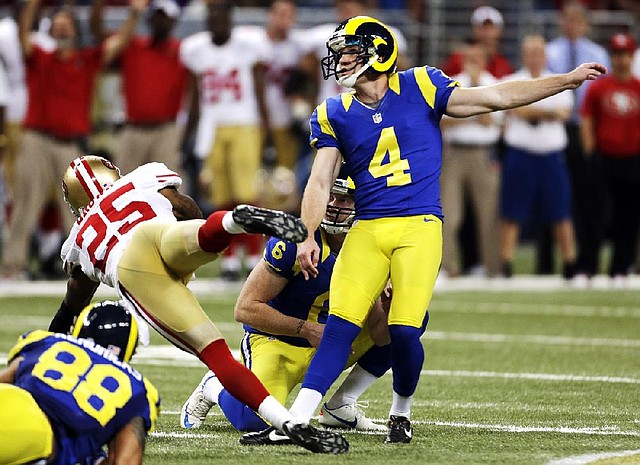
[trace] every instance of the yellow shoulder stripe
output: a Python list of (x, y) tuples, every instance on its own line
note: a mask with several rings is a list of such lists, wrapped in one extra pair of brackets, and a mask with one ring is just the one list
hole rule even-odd
[(414, 70), (414, 75), (419, 88), (427, 104), (433, 109), (435, 104), (436, 86), (432, 82), (425, 67), (415, 67)]
[(390, 76), (389, 81), (389, 86), (391, 90), (393, 90), (398, 96), (400, 93), (400, 85), (399, 76), (396, 72)]
[(27, 346), (31, 344), (39, 341), (53, 334), (53, 333), (46, 331), (40, 330), (36, 330), (19, 337), (18, 341), (14, 347), (10, 350), (7, 361), (10, 362)]
[(336, 139), (336, 136), (334, 131), (328, 118), (326, 100), (317, 107), (317, 115), (318, 121), (320, 125), (321, 131), (325, 134), (330, 135)]
[(342, 104), (346, 112), (347, 110), (347, 113), (353, 101), (354, 94), (351, 92), (346, 92), (341, 94), (341, 98)]

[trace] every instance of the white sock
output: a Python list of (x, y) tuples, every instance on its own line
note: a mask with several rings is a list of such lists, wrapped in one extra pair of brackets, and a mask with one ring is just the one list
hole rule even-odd
[(373, 375), (358, 365), (356, 363), (349, 374), (328, 402), (326, 402), (328, 408), (333, 409), (340, 407), (347, 404), (354, 404), (358, 399), (371, 385), (377, 378)]
[(273, 396), (269, 395), (262, 402), (258, 408), (258, 414), (274, 427), (281, 430), (284, 423), (288, 421), (294, 421), (293, 417), (285, 407), (276, 400)]
[(289, 410), (292, 416), (304, 424), (308, 424), (311, 418), (314, 414), (321, 401), (323, 396), (320, 392), (307, 388), (302, 388), (299, 392), (293, 404)]
[(243, 228), (234, 221), (232, 215), (232, 211), (228, 211), (222, 218), (222, 226), (228, 233), (233, 234), (240, 234), (245, 232)]
[(203, 393), (206, 399), (217, 404), (219, 403), (219, 396), (221, 392), (224, 388), (218, 379), (213, 373), (212, 371), (208, 371), (203, 379), (204, 383), (203, 388)]
[(389, 415), (400, 416), (405, 417), (408, 419), (410, 418), (411, 410), (411, 405), (413, 396), (406, 397), (398, 395), (394, 390), (392, 404)]

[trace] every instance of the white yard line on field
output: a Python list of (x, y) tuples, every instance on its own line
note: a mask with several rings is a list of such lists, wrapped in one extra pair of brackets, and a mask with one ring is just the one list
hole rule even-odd
[[(586, 427), (582, 428), (566, 427), (525, 426), (502, 424), (490, 424), (421, 420), (412, 420), (412, 424), (417, 425), (424, 425), (483, 430), (512, 433), (547, 433), (570, 434), (588, 435), (611, 436), (625, 436), (640, 437), (640, 431), (623, 431), (616, 427)], [(381, 434), (378, 432), (369, 432), (357, 430), (358, 431), (347, 431), (348, 433), (357, 434)], [(162, 415), (180, 415), (180, 411), (163, 411)], [(371, 419), (379, 423), (384, 423), (387, 419), (377, 418)], [(639, 452), (637, 451), (628, 451), (631, 452)], [(222, 415), (215, 415), (220, 417)]]
[(453, 332), (428, 331), (423, 335), (423, 339), (453, 341), (503, 343), (529, 343), (545, 345), (599, 346), (614, 347), (636, 347), (640, 348), (640, 340), (636, 339), (593, 338), (577, 337), (556, 336), (538, 335), (517, 335)]
[[(636, 450), (631, 450), (616, 452), (606, 452), (582, 455), (558, 459), (548, 462), (547, 465), (586, 465), (590, 463), (597, 462), (608, 459), (621, 458), (629, 457), (635, 455), (640, 455), (640, 449)], [(623, 460), (618, 463), (630, 464), (630, 461)], [(612, 461), (606, 461), (610, 464), (617, 463)], [(637, 461), (633, 463), (638, 463)]]

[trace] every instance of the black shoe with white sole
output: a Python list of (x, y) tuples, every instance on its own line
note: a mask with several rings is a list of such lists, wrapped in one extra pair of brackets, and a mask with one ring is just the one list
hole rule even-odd
[(388, 424), (389, 430), (384, 443), (407, 443), (411, 442), (413, 432), (410, 421), (405, 417), (391, 415)]
[(307, 229), (300, 219), (290, 214), (281, 211), (268, 209), (249, 205), (239, 205), (233, 209), (232, 215), (233, 220), (244, 229), (246, 233), (263, 234), (276, 237), (289, 242), (303, 242), (307, 237), (308, 233)]
[(294, 443), (314, 453), (339, 454), (346, 453), (349, 449), (349, 443), (343, 436), (335, 432), (326, 430), (318, 429), (310, 425), (299, 424), (295, 424), (291, 422), (286, 422), (283, 426), (283, 430)]
[(262, 431), (246, 433), (239, 439), (239, 443), (243, 445), (288, 445), (293, 444), (292, 440), (287, 435), (273, 427), (270, 427)]

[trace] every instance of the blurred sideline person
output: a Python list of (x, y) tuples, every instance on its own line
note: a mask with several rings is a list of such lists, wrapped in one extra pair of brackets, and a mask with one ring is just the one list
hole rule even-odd
[[(179, 57), (180, 41), (172, 35), (180, 14), (180, 6), (173, 0), (153, 0), (146, 11), (146, 23), (150, 32), (149, 36), (134, 36), (120, 54), (119, 61), (122, 80), (122, 92), (125, 102), (126, 123), (118, 135), (113, 160), (125, 175), (147, 162), (161, 162), (181, 175), (180, 143), (182, 139), (182, 129), (176, 121), (186, 90), (187, 72), (180, 62)], [(96, 4), (102, 8), (106, 0), (96, 0)], [(95, 35), (104, 36), (101, 26)]]
[[(281, 212), (241, 204), (232, 211), (217, 211), (204, 220), (198, 207), (192, 199), (177, 190), (182, 179), (162, 163), (148, 163), (121, 178), (117, 167), (101, 157), (87, 156), (75, 159), (68, 168), (63, 179), (64, 198), (77, 219), (61, 251), (65, 271), (69, 274), (66, 295), (49, 328), (53, 331), (65, 331), (73, 319), (92, 297), (101, 282), (116, 289), (121, 297), (129, 303), (138, 317), (150, 325), (175, 346), (195, 355), (216, 374), (225, 387), (278, 429), (283, 429), (294, 442), (315, 452), (334, 453), (346, 452), (349, 444), (341, 436), (317, 430), (304, 424), (295, 422), (287, 410), (268, 393), (253, 373), (234, 359), (220, 332), (208, 317), (187, 285), (193, 274), (199, 267), (218, 258), (236, 233), (264, 233), (292, 241), (303, 240), (308, 233), (299, 219)], [(149, 337), (147, 325), (141, 326), (142, 343), (147, 345)]]
[[(323, 250), (321, 278), (311, 281), (305, 280), (296, 265), (296, 244), (272, 238), (267, 243), (263, 259), (253, 270), (239, 295), (235, 308), (235, 320), (244, 324), (245, 335), (241, 344), (241, 351), (245, 365), (251, 369), (278, 401), (284, 404), (291, 392), (302, 380), (315, 349), (319, 345), (328, 309), (330, 279), (335, 261), (354, 216), (352, 181), (338, 178), (332, 188), (326, 216), (313, 237)], [(386, 427), (373, 423), (356, 405), (357, 398), (370, 384), (387, 371), (390, 364), (389, 347), (374, 346), (374, 339), (381, 345), (388, 343), (384, 313), (381, 304), (377, 301), (365, 327), (354, 343), (348, 366), (358, 362), (341, 388), (325, 406), (320, 423), (326, 426), (340, 426), (358, 429), (386, 432)], [(273, 432), (256, 414), (225, 391), (210, 371), (203, 378), (199, 385), (184, 405), (181, 412), (181, 426), (185, 428), (198, 428), (213, 405), (218, 404), (227, 418), (237, 430), (260, 432), (243, 436), (241, 444), (281, 444), (289, 438)]]
[[(495, 150), (501, 131), (502, 113), (493, 113), (462, 119), (457, 119), (445, 116), (441, 122), (444, 143), (443, 148), (441, 186), (442, 207), (446, 214), (446, 220), (443, 224), (443, 253), (441, 275), (447, 277), (455, 277), (461, 274), (461, 258), (459, 242), (459, 235), (465, 215), (465, 194), (467, 194), (473, 207), (475, 222), (477, 226), (477, 242), (479, 246), (481, 270), (485, 276), (495, 276), (499, 273), (497, 232), (498, 226), (498, 192), (500, 179), (500, 169)], [(495, 84), (498, 80), (486, 70), (486, 57), (484, 48), (476, 42), (467, 45), (464, 51), (463, 73), (451, 77), (465, 87), (472, 87)]]
[[(496, 8), (489, 6), (480, 6), (474, 10), (471, 16), (470, 21), (472, 28), (472, 40), (476, 41), (484, 49), (486, 56), (486, 70), (498, 79), (514, 72), (512, 66), (508, 59), (500, 52), (500, 41), (504, 27), (504, 22), (502, 14)], [(452, 53), (446, 60), (441, 69), (449, 76), (460, 74), (463, 70), (464, 53), (462, 51)]]
[(102, 446), (108, 444), (106, 463), (142, 464), (147, 432), (153, 429), (160, 411), (160, 400), (156, 388), (128, 363), (136, 348), (138, 337), (137, 322), (125, 308), (114, 302), (107, 301), (88, 306), (81, 312), (70, 335), (39, 330), (29, 332), (20, 337), (8, 355), (8, 367), (0, 372), (0, 463), (44, 463), (60, 465), (73, 465), (77, 463), (93, 463), (96, 458), (103, 455)]
[[(505, 82), (489, 86), (463, 88), (436, 68), (424, 66), (396, 73), (397, 45), (390, 29), (373, 17), (354, 17), (340, 24), (327, 42), (328, 56), (323, 60), (324, 78), (334, 77), (355, 91), (330, 98), (319, 105), (311, 117), (311, 144), (317, 151), (302, 202), (302, 219), (309, 231), (315, 231), (324, 217), (331, 189), (344, 159), (347, 173), (355, 183), (356, 222), (349, 232), (335, 266), (330, 285), (330, 310), (321, 343), (311, 362), (300, 391), (289, 411), (301, 421), (309, 421), (329, 388), (344, 368), (352, 342), (360, 331), (373, 302), (382, 291), (390, 276), (393, 292), (388, 320), (392, 351), (393, 397), (386, 443), (408, 443), (413, 435), (410, 420), (412, 398), (416, 390), (424, 360), (424, 349), (420, 340), (421, 330), (440, 265), (442, 249), (442, 213), (439, 188), (442, 140), (439, 125), (442, 116), (466, 117), (525, 105), (579, 85), (606, 72), (604, 67), (595, 63), (584, 64), (569, 73), (531, 80)], [(305, 278), (313, 279), (318, 276), (319, 248), (311, 236), (298, 245), (298, 261)]]
[[(187, 136), (197, 122), (195, 153), (204, 160), (199, 180), (204, 189), (209, 191), (208, 200), (213, 209), (231, 209), (239, 204), (259, 202), (255, 184), (256, 174), (260, 167), (263, 142), (263, 134), (268, 134), (271, 126), (269, 109), (265, 97), (267, 64), (269, 49), (267, 44), (257, 38), (255, 34), (244, 34), (245, 28), (233, 27), (233, 5), (231, 0), (207, 0), (206, 30), (183, 39), (180, 50), (180, 60), (190, 72), (192, 93), (190, 119), (187, 125)], [(247, 268), (252, 268), (260, 259), (263, 243), (259, 236), (243, 236), (234, 240), (220, 262), (223, 277), (232, 280), (240, 279), (243, 263), (237, 250), (241, 245), (245, 250)]]
[[(565, 158), (567, 139), (565, 123), (570, 117), (575, 102), (570, 92), (563, 92), (532, 104), (509, 110), (505, 117), (504, 139), (507, 148), (503, 167), (500, 197), (500, 257), (502, 261), (502, 272), (505, 277), (512, 277), (512, 265), (521, 227), (539, 211), (542, 220), (552, 224), (555, 241), (562, 258), (564, 279), (572, 279), (575, 273), (576, 250), (572, 218), (570, 177)], [(521, 49), (523, 68), (504, 80), (535, 79), (552, 75), (546, 67), (546, 44), (543, 36), (531, 35), (523, 38)]]
[[(80, 143), (91, 132), (90, 109), (96, 80), (100, 71), (114, 59), (133, 33), (139, 14), (146, 6), (146, 0), (130, 0), (130, 12), (117, 33), (92, 47), (81, 47), (78, 26), (73, 7), (63, 6), (56, 10), (51, 19), (51, 36), (56, 42), (55, 50), (47, 51), (32, 40), (31, 28), (41, 0), (28, 0), (21, 15), (19, 29), (20, 41), (25, 60), (28, 86), (28, 101), (23, 133), (16, 163), (12, 214), (3, 248), (2, 273), (6, 278), (23, 279), (26, 273), (29, 239), (48, 200), (56, 188), (68, 164), (82, 153)], [(65, 230), (70, 229), (74, 221), (66, 212), (62, 199), (56, 197), (59, 212)], [(97, 22), (102, 20), (94, 4), (91, 21)]]
[[(570, 118), (565, 122), (568, 140), (565, 152), (567, 165), (571, 179), (572, 205), (572, 215), (575, 231), (578, 257), (576, 266), (580, 274), (589, 274), (594, 260), (594, 252), (598, 247), (598, 231), (602, 224), (601, 216), (595, 214), (588, 205), (598, 201), (600, 189), (600, 174), (594, 158), (587, 156), (583, 149), (580, 133), (582, 120), (580, 110), (583, 101), (591, 82), (587, 82), (572, 92), (575, 102)], [(590, 11), (579, 1), (572, 0), (564, 3), (560, 19), (561, 35), (547, 44), (547, 67), (553, 73), (562, 73), (569, 72), (582, 62), (598, 62), (609, 68), (610, 59), (605, 48), (588, 38)], [(551, 257), (552, 242), (550, 232), (539, 245), (538, 259), (540, 271), (551, 270), (551, 260), (544, 257)]]
[[(640, 223), (640, 79), (633, 76), (631, 69), (633, 54), (636, 48), (635, 42), (629, 34), (621, 33), (612, 36), (609, 43), (613, 73), (589, 87), (583, 103), (581, 133), (585, 156), (592, 158), (599, 174), (598, 195), (586, 200), (591, 212), (602, 212), (608, 210), (605, 199), (610, 198), (612, 255), (607, 271), (615, 288), (626, 287), (627, 278), (636, 256)], [(580, 271), (584, 275), (577, 277), (575, 285), (585, 286), (599, 268), (599, 256), (604, 230), (603, 225), (599, 225), (598, 229), (593, 232), (597, 239), (594, 250), (588, 252), (590, 259)]]

